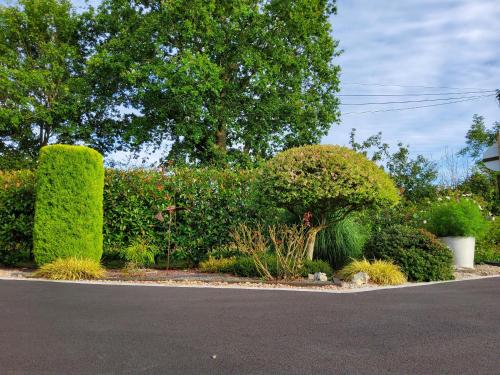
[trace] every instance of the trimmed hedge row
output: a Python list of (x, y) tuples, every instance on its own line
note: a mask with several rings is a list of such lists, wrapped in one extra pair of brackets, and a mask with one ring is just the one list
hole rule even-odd
[(35, 191), (35, 178), (34, 173), (28, 170), (21, 171), (0, 171), (0, 263), (6, 265), (13, 265), (29, 261), (32, 256), (32, 237), (34, 217)]
[[(251, 223), (256, 220), (274, 222), (279, 212), (267, 206), (260, 201), (256, 192), (255, 180), (256, 174), (255, 170), (182, 169), (171, 169), (166, 173), (148, 170), (134, 170), (126, 171), (110, 169), (105, 170), (103, 203), (104, 211), (103, 236), (104, 240), (104, 256), (110, 258), (119, 256), (119, 250), (132, 244), (138, 240), (144, 239), (159, 247), (161, 253), (165, 253), (168, 234), (169, 211), (172, 213), (171, 238), (172, 248), (180, 253), (184, 251), (190, 260), (196, 262), (205, 257), (207, 252), (216, 247), (229, 242), (229, 234), (234, 225), (240, 223)], [(0, 172), (0, 216), (1, 220), (0, 235), (0, 263), (11, 265), (32, 259), (32, 233), (34, 213), (34, 199), (35, 178), (31, 171)], [(157, 219), (158, 212), (162, 212), (163, 222)]]
[(38, 265), (49, 263), (59, 258), (67, 258), (72, 257), (90, 259), (99, 262), (102, 256), (103, 198), (104, 170), (102, 155), (90, 148), (83, 146), (61, 145), (52, 145), (41, 148), (39, 163), (36, 173), (36, 193), (35, 216), (33, 231), (33, 251), (35, 259)]

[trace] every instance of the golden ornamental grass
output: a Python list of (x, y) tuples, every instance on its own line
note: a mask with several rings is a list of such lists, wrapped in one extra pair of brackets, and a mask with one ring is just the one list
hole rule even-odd
[(63, 259), (59, 258), (52, 262), (44, 265), (39, 268), (35, 274), (35, 276), (54, 280), (85, 280), (100, 279), (104, 277), (105, 273), (105, 269), (99, 263), (89, 259), (67, 258)]
[(354, 275), (359, 272), (364, 272), (368, 274), (371, 282), (381, 285), (397, 285), (404, 284), (407, 280), (405, 275), (401, 271), (399, 267), (391, 262), (380, 260), (376, 260), (370, 263), (367, 259), (355, 260), (346, 266), (339, 272), (339, 276), (343, 279), (347, 280), (351, 280)]

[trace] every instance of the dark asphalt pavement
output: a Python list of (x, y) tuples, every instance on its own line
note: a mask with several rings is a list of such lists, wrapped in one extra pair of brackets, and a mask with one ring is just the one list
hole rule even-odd
[(14, 281), (0, 281), (0, 374), (307, 374), (475, 374), (500, 375), (500, 278), (352, 294), (334, 294), (281, 291), (120, 286)]

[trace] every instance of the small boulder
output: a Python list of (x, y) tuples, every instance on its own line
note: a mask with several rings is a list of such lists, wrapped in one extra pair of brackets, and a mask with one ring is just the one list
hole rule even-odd
[(334, 284), (335, 285), (340, 287), (344, 287), (345, 285), (344, 281), (340, 280), (339, 278), (333, 277), (332, 280)]
[(308, 280), (313, 281), (315, 280), (315, 275), (313, 274), (308, 274)]
[(367, 273), (363, 272), (359, 272), (355, 274), (354, 274), (352, 278), (352, 282), (357, 285), (363, 285), (368, 283), (370, 279), (369, 275)]
[(323, 282), (328, 280), (327, 275), (324, 273), (320, 272), (316, 272), (314, 275), (314, 280), (317, 281), (321, 281)]

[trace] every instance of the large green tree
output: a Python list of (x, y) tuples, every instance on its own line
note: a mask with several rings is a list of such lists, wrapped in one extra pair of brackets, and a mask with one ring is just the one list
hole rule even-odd
[(68, 143), (90, 138), (92, 131), (88, 125), (82, 126), (89, 119), (84, 110), (89, 96), (83, 76), (85, 65), (84, 48), (80, 42), (79, 30), (81, 23), (78, 16), (74, 13), (69, 0), (20, 0), (12, 6), (0, 6), (0, 142), (1, 168), (14, 168), (32, 163), (41, 147), (51, 142)]
[(87, 18), (93, 21), (93, 33), (91, 43), (95, 43), (95, 52), (89, 62), (95, 98), (103, 112), (111, 113), (121, 122), (120, 133), (123, 144), (138, 148), (145, 144), (161, 145), (170, 142), (169, 158), (198, 163), (215, 163), (227, 160), (250, 160), (268, 156), (281, 149), (318, 142), (338, 119), (338, 101), (335, 97), (338, 87), (339, 68), (331, 60), (338, 54), (337, 43), (332, 37), (328, 19), (336, 10), (334, 0), (190, 0), (105, 0), (98, 9), (89, 11)]

